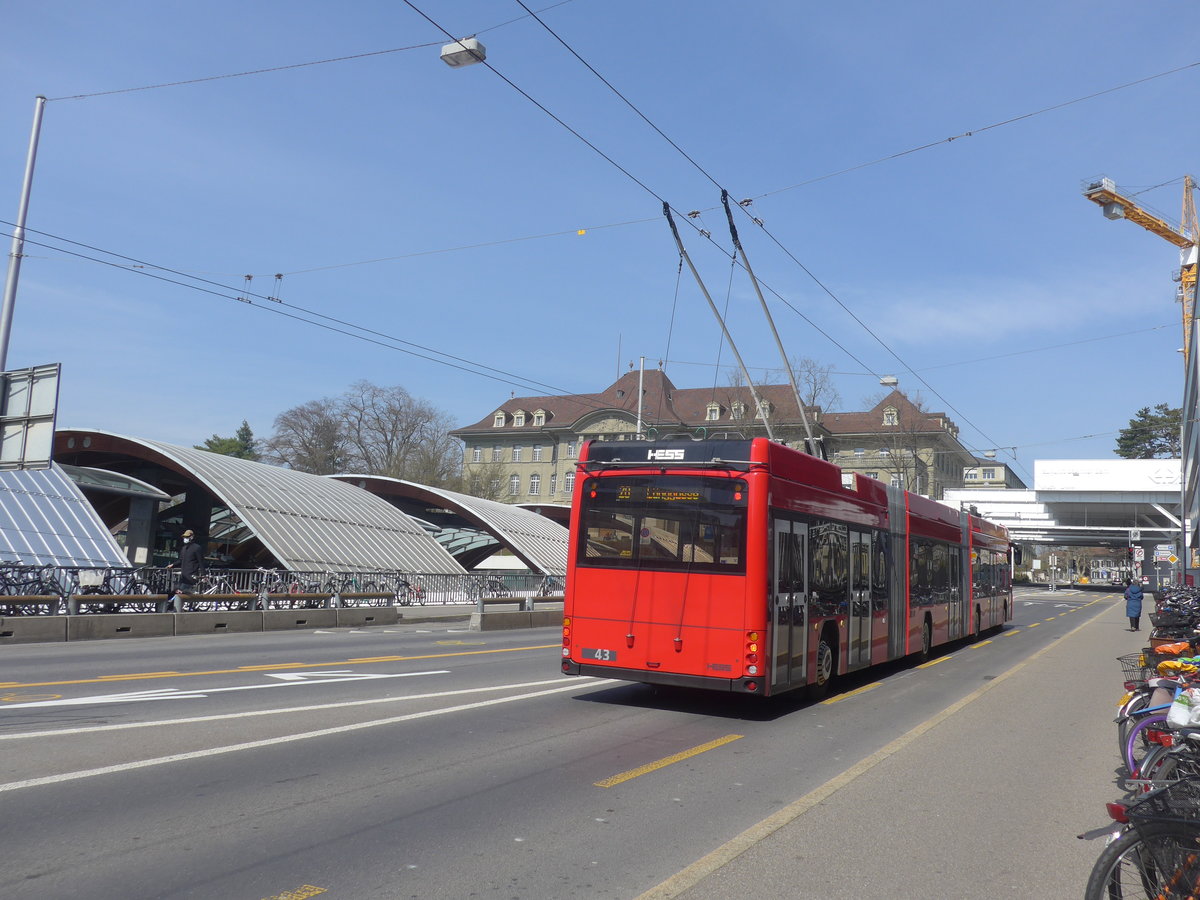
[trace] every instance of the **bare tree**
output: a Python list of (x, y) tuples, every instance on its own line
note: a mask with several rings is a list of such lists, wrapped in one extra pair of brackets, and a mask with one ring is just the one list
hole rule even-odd
[[(825, 412), (836, 412), (842, 403), (842, 399), (833, 379), (833, 364), (823, 364), (809, 357), (789, 359), (801, 398), (806, 407), (819, 407)], [(769, 371), (769, 378), (780, 383), (787, 383), (787, 374), (782, 368)]]
[(457, 482), (462, 453), (448, 433), (452, 426), (449, 416), (425, 401), (413, 397), (401, 386), (386, 388), (361, 380), (339, 397), (312, 401), (283, 412), (275, 419), (275, 434), (265, 443), (264, 454), (269, 461), (316, 474), (350, 472), (394, 477), (436, 487)]
[(333, 474), (345, 471), (349, 457), (349, 447), (337, 401), (329, 398), (308, 402), (279, 414), (274, 421), (274, 433), (264, 444), (263, 457), (267, 461), (312, 474)]
[(473, 464), (462, 473), (458, 489), (461, 493), (503, 503), (508, 493), (508, 486), (512, 470), (502, 461), (487, 461)]
[(402, 386), (383, 388), (361, 380), (352, 386), (341, 399), (340, 408), (354, 466), (361, 472), (398, 478), (409, 478), (413, 459), (427, 441), (448, 430), (444, 414), (425, 401), (414, 398)]

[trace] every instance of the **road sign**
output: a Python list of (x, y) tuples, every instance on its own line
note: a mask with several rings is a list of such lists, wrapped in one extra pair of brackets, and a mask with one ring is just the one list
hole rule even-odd
[(1131, 529), (1129, 533), (1129, 538), (1130, 542), (1136, 542), (1141, 540), (1141, 534), (1140, 529)]
[(1133, 559), (1137, 562), (1143, 562), (1145, 558), (1145, 549), (1141, 546), (1135, 546), (1133, 549)]

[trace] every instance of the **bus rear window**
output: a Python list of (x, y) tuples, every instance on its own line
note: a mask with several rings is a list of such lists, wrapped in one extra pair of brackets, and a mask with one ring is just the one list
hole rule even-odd
[(742, 479), (678, 476), (614, 476), (588, 479), (582, 491), (578, 565), (585, 566), (736, 573), (744, 571), (747, 484)]

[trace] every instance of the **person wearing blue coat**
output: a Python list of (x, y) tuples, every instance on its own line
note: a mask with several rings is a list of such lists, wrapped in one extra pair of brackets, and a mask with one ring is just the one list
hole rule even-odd
[(1129, 579), (1124, 595), (1126, 603), (1126, 614), (1130, 622), (1130, 632), (1140, 631), (1140, 619), (1142, 607), (1143, 593), (1140, 584)]

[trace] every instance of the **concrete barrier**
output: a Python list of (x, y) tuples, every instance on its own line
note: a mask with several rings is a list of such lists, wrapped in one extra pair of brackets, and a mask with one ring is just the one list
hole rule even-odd
[(362, 607), (340, 608), (336, 609), (336, 623), (338, 627), (353, 627), (397, 624), (399, 617), (398, 610), (394, 607)]
[(0, 617), (0, 644), (8, 644), (42, 642), (65, 642), (67, 638), (67, 616), (29, 616), (27, 617)]
[(175, 635), (175, 615), (168, 613), (131, 613), (127, 614), (91, 614), (66, 617), (66, 641), (114, 638), (133, 638)]
[(183, 613), (175, 617), (175, 635), (260, 632), (264, 630), (263, 611), (223, 611), (209, 612)]
[[(561, 624), (563, 616), (562, 607), (560, 603), (555, 608), (545, 609), (528, 609), (500, 610), (488, 609), (472, 612), (469, 627), (473, 631), (510, 630), (528, 628), (553, 627)], [(508, 600), (511, 598), (484, 598), (488, 605)], [(520, 602), (522, 598), (513, 598), (512, 602)], [(524, 598), (527, 602), (532, 598)]]
[(330, 608), (328, 609), (309, 609), (267, 610), (263, 611), (263, 630), (283, 630), (313, 628), (330, 628), (337, 627), (337, 618), (339, 610)]

